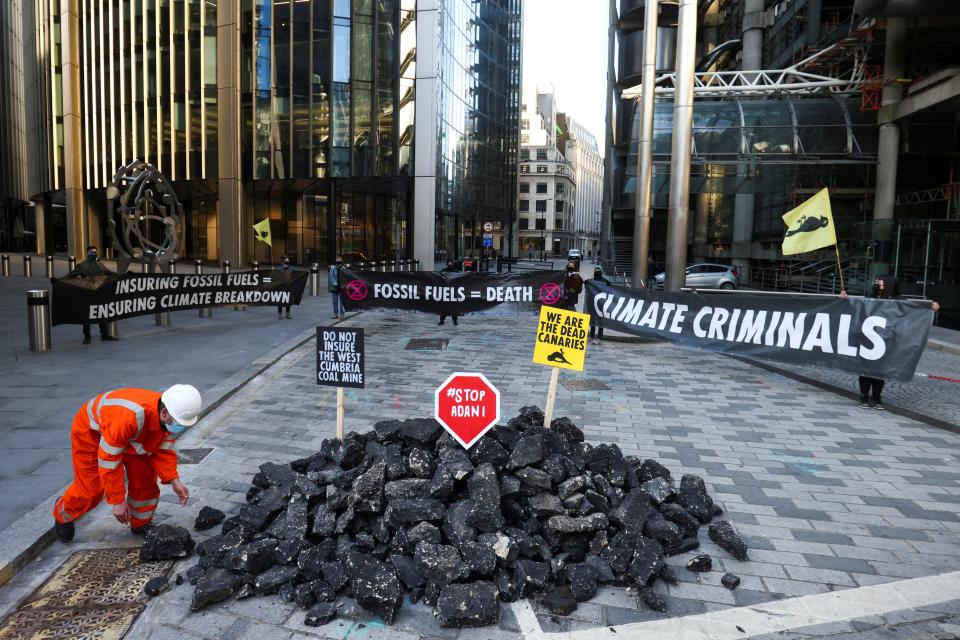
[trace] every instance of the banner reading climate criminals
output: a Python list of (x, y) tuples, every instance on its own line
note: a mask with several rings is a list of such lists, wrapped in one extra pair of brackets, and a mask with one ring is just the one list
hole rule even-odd
[(587, 280), (585, 310), (593, 316), (598, 326), (630, 334), (654, 337), (684, 345), (713, 351), (798, 365), (820, 366), (883, 379), (911, 380), (925, 346), (933, 316), (929, 304), (906, 300), (886, 300), (851, 297), (846, 300), (770, 294), (685, 292), (677, 293), (634, 289)]
[(381, 308), (409, 310), (441, 315), (459, 315), (478, 312), (510, 314), (537, 312), (542, 304), (556, 306), (563, 302), (564, 273), (560, 271), (544, 271), (516, 274), (413, 272), (386, 273), (370, 271), (358, 271), (342, 268), (339, 274), (339, 295), (347, 311)]
[(61, 279), (52, 278), (52, 321), (53, 325), (108, 322), (143, 315), (221, 305), (241, 304), (250, 306), (300, 304), (307, 280), (308, 272), (262, 271), (197, 275), (189, 274), (114, 274), (92, 277), (67, 276)]

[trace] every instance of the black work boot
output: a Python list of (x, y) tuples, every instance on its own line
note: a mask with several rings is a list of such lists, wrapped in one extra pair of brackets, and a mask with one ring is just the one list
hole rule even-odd
[(63, 543), (67, 543), (71, 542), (75, 534), (75, 527), (74, 522), (63, 524), (55, 520), (55, 533), (58, 540)]

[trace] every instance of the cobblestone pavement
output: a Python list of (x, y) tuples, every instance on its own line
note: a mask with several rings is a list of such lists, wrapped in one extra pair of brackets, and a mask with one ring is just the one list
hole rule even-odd
[[(925, 377), (919, 374), (926, 374), (960, 380), (960, 354), (928, 348), (923, 353), (917, 368), (917, 374), (913, 380), (908, 382), (887, 381), (883, 393), (884, 404), (912, 411), (955, 426), (960, 430), (960, 383)], [(841, 371), (805, 366), (793, 366), (780, 363), (764, 363), (785, 371), (795, 373), (814, 380), (834, 386), (852, 393), (859, 393), (858, 376)]]
[[(128, 638), (392, 638), (502, 639), (524, 637), (579, 637), (582, 630), (615, 638), (656, 636), (628, 633), (611, 635), (608, 628), (748, 606), (775, 606), (790, 598), (960, 571), (960, 436), (887, 412), (861, 410), (845, 399), (729, 358), (667, 345), (605, 342), (589, 346), (585, 373), (569, 376), (595, 378), (612, 388), (606, 391), (558, 392), (556, 415), (566, 415), (583, 427), (590, 442), (617, 443), (625, 454), (658, 458), (674, 472), (702, 474), (715, 498), (749, 543), (751, 560), (739, 563), (709, 541), (703, 529), (699, 551), (713, 555), (715, 570), (699, 577), (682, 567), (691, 554), (670, 558), (682, 582), (675, 586), (658, 585), (668, 594), (669, 612), (651, 613), (624, 589), (605, 589), (568, 617), (551, 616), (525, 606), (503, 606), (499, 628), (457, 631), (439, 628), (429, 608), (405, 604), (395, 625), (387, 628), (348, 602), (338, 619), (321, 628), (304, 627), (303, 612), (269, 597), (218, 604), (196, 615), (187, 611), (192, 589), (184, 585), (153, 599)], [(499, 388), (506, 418), (526, 404), (543, 404), (551, 370), (531, 364), (534, 319), (461, 319), (460, 327), (439, 327), (426, 316), (367, 312), (345, 323), (366, 328), (367, 389), (347, 391), (346, 430), (367, 431), (377, 420), (431, 415), (434, 389), (454, 370), (481, 371)], [(288, 354), (184, 436), (181, 446), (215, 448), (199, 465), (181, 467), (182, 477), (193, 492), (188, 508), (176, 508), (172, 494), (164, 493), (159, 518), (189, 527), (202, 504), (219, 507), (230, 513), (242, 503), (252, 475), (261, 462), (290, 460), (314, 451), (334, 432), (335, 390), (315, 385), (312, 343)], [(955, 602), (787, 631), (773, 637), (944, 638), (956, 636), (958, 606)], [(0, 591), (0, 612), (24, 596), (78, 546), (132, 543), (103, 507), (79, 524), (76, 544), (54, 547)], [(448, 350), (405, 351), (409, 338), (449, 338)], [(725, 570), (741, 576), (741, 586), (732, 592), (719, 585)], [(711, 631), (677, 637), (714, 638)], [(758, 635), (750, 628), (737, 638)]]

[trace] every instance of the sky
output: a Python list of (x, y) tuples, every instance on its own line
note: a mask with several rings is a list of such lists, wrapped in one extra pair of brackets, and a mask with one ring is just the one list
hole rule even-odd
[(539, 86), (541, 90), (553, 86), (558, 110), (567, 113), (586, 127), (596, 138), (603, 154), (602, 142), (605, 125), (605, 105), (607, 50), (608, 0), (525, 0), (523, 30), (523, 86)]

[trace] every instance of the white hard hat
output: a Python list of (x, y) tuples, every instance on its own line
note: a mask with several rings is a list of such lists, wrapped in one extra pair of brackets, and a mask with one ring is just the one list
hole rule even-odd
[(194, 386), (183, 384), (175, 384), (163, 392), (161, 399), (167, 410), (177, 423), (187, 427), (192, 426), (198, 421), (202, 406), (201, 394)]

